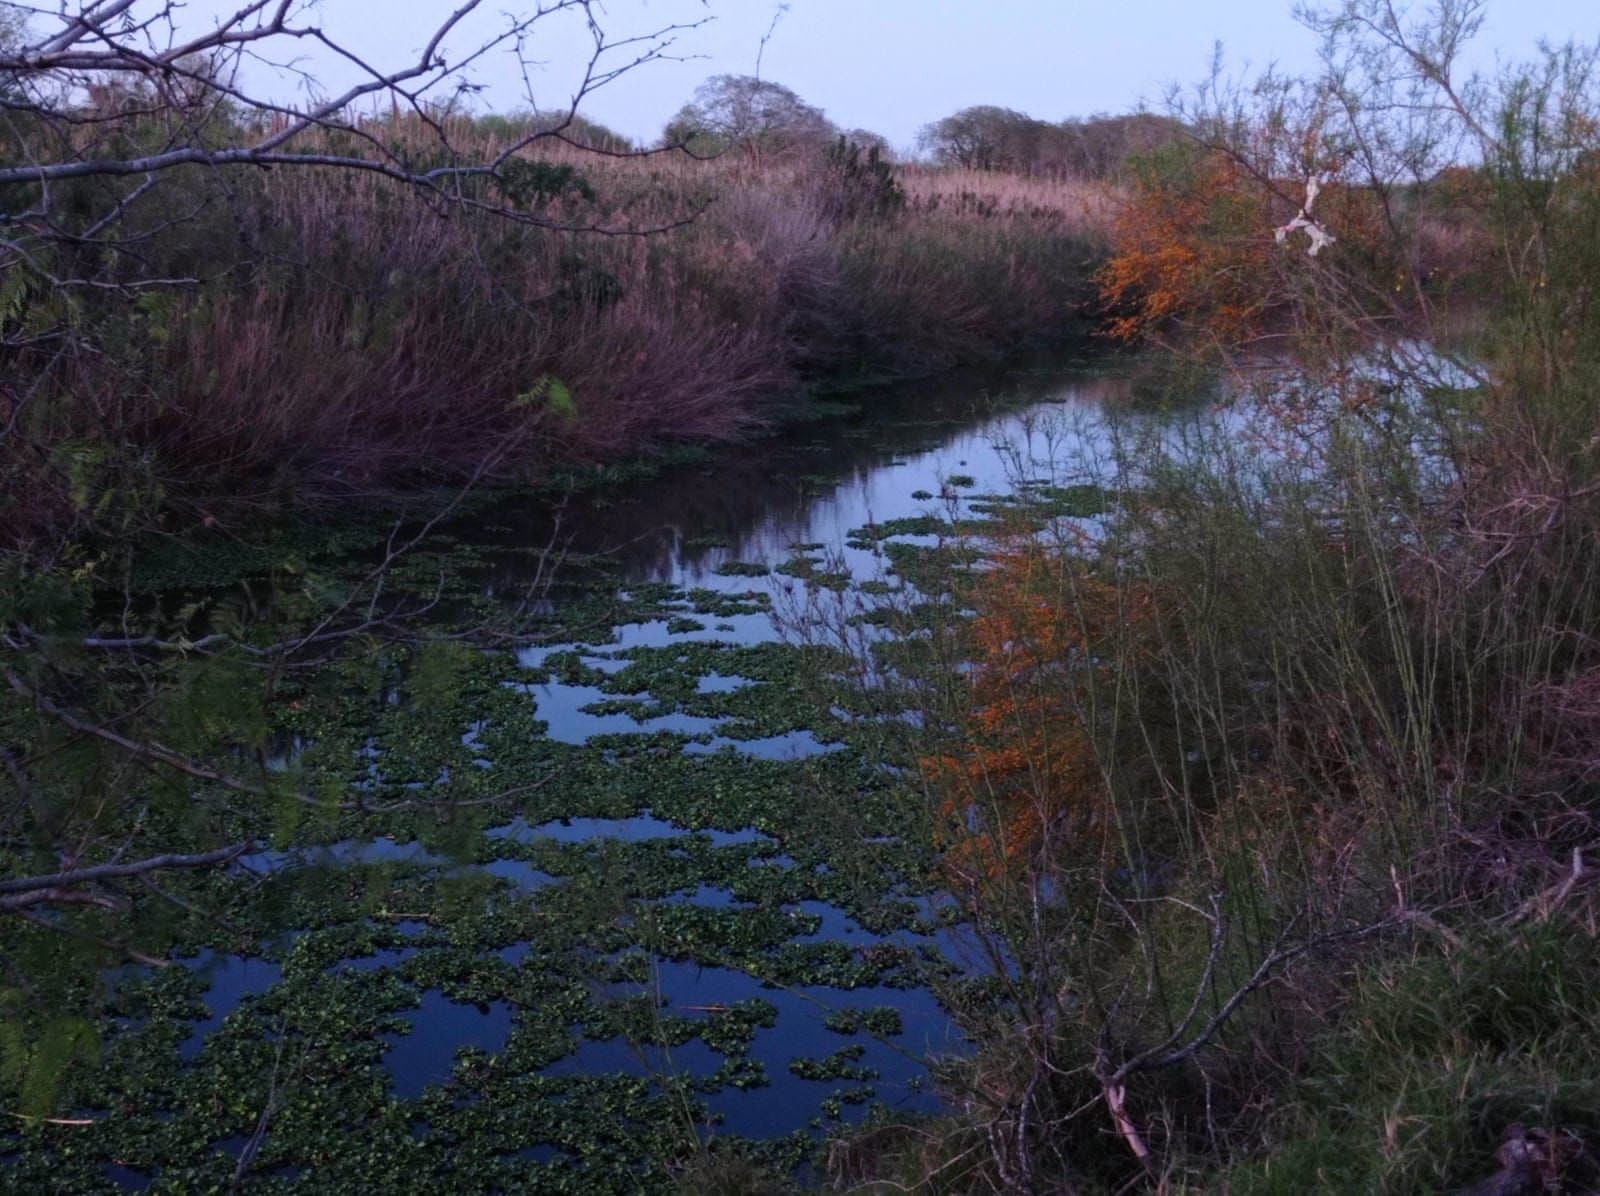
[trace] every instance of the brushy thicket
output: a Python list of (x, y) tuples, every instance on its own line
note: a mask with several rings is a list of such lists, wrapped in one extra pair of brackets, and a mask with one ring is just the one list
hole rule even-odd
[[(1600, 832), (1600, 463), (1594, 431), (1600, 364), (1600, 185), (1593, 56), (1567, 51), (1478, 94), (1479, 165), (1418, 183), (1362, 177), (1359, 155), (1318, 202), (1336, 245), (1312, 259), (1302, 239), (1276, 240), (1310, 172), (1341, 170), (1338, 160), (1279, 166), (1252, 157), (1268, 140), (1361, 143), (1322, 107), (1316, 124), (1215, 121), (1210, 145), (1165, 155), (1121, 214), (1119, 247), (1102, 279), (1133, 332), (1156, 332), (1237, 363), (1264, 340), (1284, 351), (1225, 409), (1154, 421), (1135, 412), (1111, 420), (1109, 459), (1078, 463), (1108, 497), (1105, 517), (985, 540), (982, 569), (952, 568), (938, 607), (908, 612), (923, 658), (900, 653), (921, 728), (919, 777), (946, 852), (945, 883), (1006, 965), (985, 988), (956, 995), (978, 1052), (944, 1076), (957, 1112), (940, 1124), (876, 1128), (837, 1154), (837, 1178), (854, 1191), (1039, 1192), (1121, 1191), (1581, 1193), (1600, 1185), (1600, 979), (1594, 854)], [(1398, 28), (1367, 60), (1375, 77), (1405, 78), (1393, 55), (1429, 56)], [(1444, 247), (1436, 212), (1468, 195), (1472, 221)], [(1360, 11), (1385, 30), (1381, 4)]]
[[(143, 526), (161, 512), (173, 530), (288, 501), (314, 504), (478, 477), (535, 480), (553, 464), (644, 451), (673, 439), (729, 439), (769, 422), (809, 384), (844, 385), (923, 373), (1070, 333), (1104, 245), (1104, 200), (1091, 188), (1052, 183), (1009, 194), (1002, 179), (956, 173), (919, 175), (907, 193), (887, 165), (843, 144), (763, 161), (737, 153), (705, 163), (673, 155), (604, 159), (558, 143), (538, 160), (516, 161), (486, 199), (552, 223), (650, 232), (556, 232), (428, 197), (384, 178), (320, 169), (223, 175), (197, 170), (169, 176), (123, 220), (118, 248), (60, 242), (7, 274), (0, 310), (10, 340), (27, 346), (31, 329), (51, 332), (13, 356), (16, 416), (0, 445), (7, 541)], [(123, 289), (53, 287), (46, 274), (141, 286), (134, 302)], [(496, 127), (486, 120), (454, 135), (492, 155)], [(81, 182), (86, 209), (112, 183)], [(385, 136), (426, 138), (402, 122)]]

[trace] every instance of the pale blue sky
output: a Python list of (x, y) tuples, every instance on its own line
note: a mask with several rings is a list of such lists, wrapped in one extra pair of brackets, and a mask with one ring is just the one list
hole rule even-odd
[[(899, 147), (910, 147), (920, 126), (968, 105), (991, 102), (1049, 119), (1159, 104), (1168, 85), (1190, 83), (1205, 76), (1216, 41), (1233, 68), (1273, 63), (1295, 70), (1312, 65), (1317, 41), (1291, 15), (1292, 0), (791, 0), (766, 49), (761, 75), (791, 87), (842, 126), (875, 129)], [(681, 34), (675, 49), (690, 61), (654, 63), (615, 82), (586, 105), (586, 113), (636, 139), (651, 139), (706, 75), (753, 72), (762, 36), (773, 19), (775, 0), (605, 0), (608, 29), (616, 34), (639, 32), (667, 23), (711, 18), (702, 28)], [(1600, 32), (1600, 0), (1489, 0), (1486, 25), (1471, 55), (1474, 65), (1492, 67), (1496, 58), (1520, 59), (1532, 52), (1539, 38), (1593, 40)], [(321, 0), (321, 23), (379, 63), (394, 63), (417, 49), (427, 28), (455, 6), (454, 0)], [(555, 20), (533, 47), (545, 65), (533, 79), (543, 107), (563, 106), (574, 85), (570, 67), (582, 56), (584, 32), (577, 23)], [(523, 104), (522, 86), (509, 60), (491, 60), (475, 70), (474, 79), (487, 87), (482, 105), (502, 109)], [(238, 5), (236, 0), (189, 0), (189, 20)], [(493, 14), (519, 7), (511, 0), (492, 0)], [(330, 85), (340, 81), (332, 70), (311, 63)]]

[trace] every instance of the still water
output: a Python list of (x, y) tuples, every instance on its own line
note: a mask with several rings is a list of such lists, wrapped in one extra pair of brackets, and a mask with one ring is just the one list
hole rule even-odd
[[(854, 584), (888, 577), (883, 539), (851, 532), (926, 515), (956, 520), (1024, 484), (1082, 481), (1105, 451), (1100, 413), (1127, 393), (1123, 378), (1055, 368), (984, 379), (956, 378), (873, 399), (870, 412), (821, 422), (635, 483), (582, 491), (561, 504), (521, 499), (476, 512), (448, 530), (474, 550), (468, 568), (485, 598), (533, 597), (552, 618), (595, 592), (565, 580), (597, 560), (623, 602), (649, 592), (655, 606), (582, 626), (581, 636), (518, 646), (449, 736), (453, 763), (419, 765), (418, 791), (455, 769), (493, 771), (518, 752), (559, 763), (558, 783), (530, 797), (519, 816), (322, 841), (312, 832), (253, 851), (238, 866), (280, 928), (243, 953), (206, 947), (179, 954), (190, 1003), (152, 997), (135, 971), (125, 1051), (159, 1031), (182, 1061), (166, 1093), (208, 1091), (220, 1107), (203, 1124), (227, 1127), (183, 1173), (153, 1142), (187, 1114), (167, 1107), (100, 1174), (114, 1188), (160, 1187), (187, 1175), (200, 1187), (238, 1166), (268, 1186), (382, 1180), (397, 1150), (469, 1187), (620, 1191), (650, 1169), (627, 1155), (657, 1148), (639, 1122), (678, 1114), (703, 1138), (809, 1136), (868, 1117), (938, 1110), (927, 1062), (965, 1050), (961, 1035), (925, 978), (983, 972), (980, 955), (941, 906), (900, 876), (879, 903), (851, 904), (843, 879), (875, 844), (893, 845), (893, 826), (870, 821), (839, 844), (805, 820), (805, 794), (860, 785), (864, 804), (887, 786), (809, 711), (790, 715), (763, 695), (787, 685), (783, 619), (807, 588), (790, 564), (803, 558)], [(318, 1047), (319, 1083), (365, 1110), (350, 1122), (372, 1141), (319, 1141), (309, 1128), (270, 1127), (252, 1104), (217, 1092), (249, 1057), (284, 1063), (286, 1044), (344, 1033), (348, 1051)], [(375, 785), (396, 750), (370, 738), (355, 753)], [(292, 770), (317, 742), (289, 741), (268, 767)], [(933, 543), (912, 529), (889, 540)]]

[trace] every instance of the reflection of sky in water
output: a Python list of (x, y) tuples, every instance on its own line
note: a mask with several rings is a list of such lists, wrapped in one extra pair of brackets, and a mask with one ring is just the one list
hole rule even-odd
[[(536, 700), (535, 717), (546, 723), (548, 738), (571, 744), (581, 744), (598, 735), (607, 734), (653, 733), (665, 731), (690, 736), (713, 732), (722, 719), (673, 713), (638, 720), (631, 713), (623, 711), (600, 714), (589, 713), (584, 708), (592, 705), (617, 701), (618, 697), (591, 686), (550, 683), (529, 687)], [(650, 703), (641, 697), (635, 704), (642, 709)]]
[(543, 1074), (554, 1076), (581, 1074), (614, 1074), (651, 1077), (684, 1076), (703, 1078), (714, 1073), (722, 1066), (724, 1057), (697, 1039), (675, 1046), (630, 1042), (622, 1037), (602, 1040), (582, 1039), (575, 1051), (543, 1069)]
[(486, 837), (508, 839), (521, 843), (528, 843), (541, 839), (574, 844), (613, 839), (628, 842), (675, 838), (691, 834), (708, 837), (717, 847), (772, 841), (769, 837), (753, 829), (742, 829), (734, 832), (712, 829), (691, 831), (646, 813), (627, 818), (613, 819), (581, 817), (554, 820), (534, 826), (520, 817), (505, 825), (485, 831)]
[[(881, 578), (888, 562), (879, 547), (847, 547), (846, 533), (867, 524), (918, 515), (961, 516), (986, 495), (1009, 491), (1020, 478), (1068, 485), (1104, 476), (1110, 434), (1099, 407), (1126, 397), (1127, 385), (1116, 378), (1055, 378), (1019, 383), (1033, 403), (996, 416), (974, 415), (974, 395), (921, 387), (901, 411), (878, 421), (821, 425), (788, 438), (726, 451), (708, 466), (678, 470), (619, 495), (577, 496), (571, 538), (576, 552), (603, 552), (615, 544), (626, 585), (659, 581), (735, 597), (767, 596), (779, 612), (806, 594), (805, 584), (787, 575), (722, 576), (717, 569), (735, 560), (780, 565), (803, 543), (819, 568), (846, 569), (858, 580)], [(822, 1059), (853, 1043), (865, 1048), (855, 1065), (878, 1071), (875, 1098), (897, 1111), (932, 1112), (937, 1102), (921, 1085), (926, 1057), (965, 1049), (950, 1020), (927, 989), (773, 988), (741, 971), (656, 959), (648, 990), (659, 994), (665, 1015), (708, 1018), (708, 1009), (758, 997), (779, 1009), (776, 1026), (756, 1032), (750, 1055), (765, 1066), (769, 1085), (748, 1091), (730, 1088), (703, 1097), (726, 1133), (774, 1136), (808, 1124), (831, 1092), (857, 1087), (853, 1080), (802, 1080), (788, 1070), (793, 1058)], [(598, 687), (552, 683), (529, 686), (530, 715), (546, 722), (553, 739), (578, 744), (595, 735), (672, 731), (699, 739), (684, 748), (692, 756), (731, 751), (782, 761), (838, 750), (805, 730), (741, 741), (719, 733), (727, 720), (671, 713), (639, 722), (626, 711), (590, 713), (583, 708), (616, 699)], [(502, 1051), (514, 1027), (515, 1011), (504, 1002), (475, 1007), (427, 989), (402, 1017), (409, 1030), (384, 1034), (384, 1062), (397, 1096), (409, 1099), (450, 1078), (460, 1047)], [(443, 858), (420, 845), (377, 839), (246, 855), (240, 862), (257, 873), (356, 865), (432, 869), (445, 876), (476, 867), (530, 895), (559, 882), (526, 861), (502, 859), (481, 866)], [(682, 609), (700, 627), (675, 631), (665, 617), (615, 626), (607, 643), (529, 647), (518, 654), (524, 668), (539, 669), (553, 652), (577, 650), (584, 665), (610, 675), (628, 667), (627, 650), (700, 642), (759, 644), (778, 635), (771, 614), (705, 615)], [(789, 904), (786, 912), (821, 920), (799, 943), (836, 941), (861, 950), (883, 942), (916, 950), (927, 946), (974, 972), (1012, 965), (988, 960), (969, 928), (938, 925), (939, 900), (923, 897), (916, 909), (928, 932), (872, 933), (837, 906), (819, 900)], [(646, 813), (621, 819), (576, 818), (533, 824), (521, 818), (485, 832), (488, 838), (522, 843), (648, 842), (699, 834), (718, 847), (775, 843), (755, 830), (690, 830)], [(722, 1065), (723, 1057), (697, 1039), (669, 1050), (616, 1040), (577, 1039), (574, 1051), (545, 1070), (551, 1076), (607, 1072), (650, 1077), (672, 1073), (704, 1080)], [(195, 1022), (179, 1050), (193, 1061), (230, 1011), (280, 980), (278, 962), (206, 952), (183, 965), (207, 977), (206, 1016)], [(886, 1044), (863, 1032), (836, 1034), (822, 1023), (829, 1010), (897, 1009), (905, 1031)], [(410, 920), (399, 929), (422, 944), (381, 949), (334, 964), (331, 973), (400, 968), (425, 948), (431, 927)], [(668, 895), (666, 903), (727, 910), (741, 904), (723, 887), (700, 882)], [(536, 513), (507, 511), (512, 546), (551, 542)], [(1192, 425), (1225, 436), (1249, 434), (1247, 413), (1204, 414)], [(498, 560), (485, 588), (518, 591), (525, 556)], [(755, 683), (748, 678), (713, 671), (697, 679), (699, 694), (727, 694)], [(269, 769), (291, 768), (307, 743), (288, 739), (269, 754)], [(506, 966), (525, 967), (529, 945), (515, 943), (496, 952)], [(126, 1187), (146, 1186), (150, 1178), (127, 1170), (107, 1177)], [(639, 993), (641, 986), (614, 985), (597, 995), (620, 998)], [(1184, 434), (1175, 422), (1158, 433), (1173, 445)], [(462, 744), (480, 751), (479, 726), (462, 735)], [(487, 533), (473, 528), (464, 537), (491, 549)], [(938, 537), (899, 536), (901, 543), (932, 545)], [(846, 1120), (863, 1117), (866, 1105), (846, 1105)], [(792, 867), (784, 855), (753, 867)], [(529, 1147), (531, 1157), (549, 1157), (550, 1147)], [(866, 626), (862, 640), (885, 634)]]
[(142, 1191), (148, 1189), (154, 1181), (154, 1174), (119, 1164), (108, 1164), (102, 1171), (108, 1181), (123, 1191)]
[[(751, 1090), (727, 1087), (703, 1097), (710, 1111), (720, 1119), (719, 1132), (758, 1137), (773, 1135), (777, 1127), (802, 1127), (818, 1114), (818, 1103), (833, 1092), (860, 1087), (860, 1082), (842, 1079), (814, 1080), (797, 1077), (789, 1068), (793, 1059), (825, 1059), (846, 1046), (859, 1045), (865, 1050), (851, 1065), (877, 1071), (874, 1099), (901, 1113), (936, 1112), (939, 1102), (923, 1084), (927, 1057), (964, 1052), (966, 1045), (929, 991), (876, 987), (842, 990), (822, 986), (772, 987), (741, 971), (656, 959), (647, 985), (612, 985), (603, 995), (619, 999), (645, 991), (659, 1000), (662, 1014), (708, 1020), (717, 1009), (752, 1000), (764, 1000), (779, 1011), (774, 1028), (758, 1030), (748, 1054), (765, 1068), (769, 1085)], [(576, 1052), (546, 1069), (546, 1075), (570, 1074), (592, 1068), (645, 1077), (710, 1075), (722, 1064), (722, 1057), (697, 1040), (666, 1050), (620, 1039), (583, 1043)], [(845, 1035), (826, 1028), (824, 1018), (834, 1010), (863, 1010), (891, 1006), (900, 1012), (904, 1032), (884, 1041), (862, 1031)], [(842, 1119), (851, 1122), (865, 1116), (867, 1105), (845, 1105)]]
[(277, 983), (281, 977), (281, 965), (266, 959), (233, 955), (220, 956), (207, 949), (192, 960), (182, 961), (184, 965), (207, 979), (210, 987), (202, 999), (208, 1011), (207, 1016), (195, 1024), (178, 1049), (185, 1060), (195, 1058), (203, 1048), (205, 1037), (220, 1028), (227, 1014), (236, 1008), (246, 997), (260, 995)]
[(777, 735), (752, 739), (734, 739), (717, 735), (706, 743), (689, 743), (684, 750), (687, 755), (702, 755), (722, 751), (730, 751), (768, 760), (794, 760), (844, 749), (844, 744), (820, 742), (809, 730), (798, 730)]
[(670, 894), (664, 900), (664, 904), (691, 905), (713, 909), (731, 908), (740, 904), (730, 891), (712, 884), (700, 883), (690, 890), (681, 891)]
[(479, 866), (479, 870), (509, 882), (521, 892), (528, 892), (558, 883), (555, 878), (524, 861), (501, 859)]
[(502, 1001), (482, 1007), (450, 1000), (434, 989), (423, 993), (419, 1007), (400, 1015), (411, 1025), (408, 1034), (387, 1033), (382, 1037), (388, 1045), (384, 1063), (392, 1078), (395, 1095), (405, 1100), (419, 1096), (427, 1085), (442, 1083), (450, 1078), (458, 1049), (472, 1046), (494, 1054), (504, 1048), (512, 1030), (512, 1009)]
[[(555, 530), (574, 552), (603, 555), (617, 562), (626, 581), (664, 583), (731, 594), (779, 590), (792, 579), (719, 575), (717, 569), (732, 561), (782, 564), (797, 545), (822, 544), (837, 552), (858, 576), (873, 576), (881, 563), (870, 550), (844, 548), (847, 532), (871, 522), (949, 509), (944, 494), (964, 513), (971, 498), (1011, 489), (1013, 479), (1029, 477), (1078, 482), (1104, 476), (1109, 438), (1099, 411), (1126, 398), (1131, 386), (1123, 377), (1063, 373), (1058, 369), (1000, 377), (966, 374), (869, 397), (870, 413), (856, 420), (826, 420), (770, 440), (724, 448), (709, 462), (671, 470), (620, 495), (577, 493), (563, 510), (559, 529), (552, 529), (544, 513), (524, 506), (494, 512), (504, 530), (484, 531), (479, 520), (460, 533), (492, 551), (485, 591), (518, 593), (532, 577), (524, 546), (549, 543)], [(752, 642), (769, 636), (763, 617), (695, 615), (708, 629), (694, 636)], [(623, 644), (661, 646), (669, 637), (664, 624), (619, 628)], [(496, 540), (517, 551), (493, 558)], [(972, 486), (951, 486), (951, 478), (972, 478)], [(733, 623), (735, 631), (716, 633), (718, 623)]]
[[(1040, 405), (982, 420), (972, 427), (948, 428), (930, 444), (915, 451), (894, 443), (896, 429), (884, 429), (889, 442), (840, 468), (829, 456), (813, 462), (810, 494), (793, 503), (772, 506), (724, 547), (695, 552), (681, 529), (667, 558), (636, 575), (641, 579), (732, 592), (773, 586), (774, 579), (719, 576), (718, 567), (737, 560), (777, 564), (790, 558), (792, 545), (821, 543), (860, 576), (874, 576), (878, 561), (872, 551), (843, 547), (849, 532), (866, 524), (934, 511), (943, 513), (952, 501), (961, 509), (972, 497), (1009, 491), (1020, 477), (1058, 478), (1063, 470), (1085, 471), (1105, 449), (1095, 416), (1104, 398), (1122, 388), (1116, 380), (1100, 378), (1069, 381), (1041, 397)], [(971, 485), (952, 485), (950, 480), (971, 478)], [(921, 490), (933, 499), (912, 497)]]
[[(1021, 383), (1034, 403), (997, 416), (974, 415), (975, 393), (922, 387), (902, 415), (851, 424), (835, 421), (774, 442), (726, 450), (708, 467), (675, 471), (603, 504), (580, 495), (570, 539), (576, 552), (601, 552), (616, 544), (625, 583), (662, 582), (744, 599), (769, 598), (777, 611), (805, 597), (805, 583), (787, 575), (723, 576), (716, 570), (735, 560), (780, 565), (802, 544), (818, 568), (848, 570), (859, 580), (885, 577), (887, 560), (878, 546), (847, 547), (846, 533), (870, 523), (918, 515), (965, 516), (973, 500), (1008, 491), (1019, 477), (1069, 483), (1092, 477), (1105, 450), (1105, 426), (1094, 417), (1101, 403), (1126, 391), (1118, 379), (1058, 378)], [(780, 1010), (775, 1028), (758, 1030), (750, 1054), (765, 1066), (770, 1085), (749, 1091), (728, 1088), (704, 1097), (725, 1133), (772, 1136), (809, 1124), (824, 1097), (859, 1086), (853, 1080), (803, 1080), (788, 1070), (793, 1058), (822, 1059), (853, 1043), (866, 1049), (854, 1065), (878, 1071), (875, 1099), (898, 1111), (932, 1112), (937, 1102), (921, 1085), (925, 1056), (964, 1049), (951, 1021), (926, 989), (770, 988), (744, 972), (657, 959), (653, 981), (667, 1014), (705, 1018), (705, 1008), (760, 997)], [(527, 686), (534, 716), (562, 743), (581, 743), (595, 735), (672, 731), (694, 739), (685, 748), (693, 756), (730, 751), (787, 761), (839, 749), (803, 729), (745, 741), (718, 733), (729, 720), (670, 713), (638, 722), (627, 710), (593, 714), (584, 708), (618, 699), (598, 687), (551, 682)], [(386, 1034), (384, 1063), (397, 1096), (408, 1099), (449, 1078), (461, 1046), (501, 1051), (513, 1030), (514, 1010), (502, 1002), (478, 1008), (427, 989), (416, 1008), (400, 1014), (410, 1029)], [(726, 616), (694, 612), (685, 604), (680, 613), (700, 626), (677, 631), (665, 617), (615, 626), (608, 642), (531, 647), (518, 652), (523, 667), (539, 670), (553, 652), (576, 650), (585, 666), (612, 675), (628, 666), (627, 650), (693, 643), (754, 644), (776, 639), (775, 619), (766, 612)], [(525, 861), (502, 859), (481, 866), (445, 859), (420, 846), (380, 838), (284, 851), (256, 850), (240, 862), (260, 874), (314, 866), (385, 865), (437, 870), (441, 875), (476, 867), (529, 894), (559, 882)], [(619, 819), (577, 818), (534, 824), (520, 818), (485, 832), (488, 838), (524, 843), (644, 842), (699, 834), (718, 847), (775, 842), (755, 830), (690, 830), (646, 813)], [(573, 1051), (546, 1074), (712, 1075), (724, 1058), (697, 1039), (668, 1051), (625, 1042), (578, 1040)], [(819, 928), (796, 941), (937, 948), (949, 959), (987, 966), (959, 928), (875, 935), (829, 902), (805, 901), (785, 908), (820, 919)], [(229, 1010), (280, 979), (276, 962), (206, 954), (188, 965), (211, 976), (207, 1018), (195, 1024), (181, 1050), (192, 1059)], [(829, 1010), (898, 1009), (905, 1032), (886, 1044), (865, 1033), (837, 1034), (822, 1024)], [(333, 973), (399, 968), (420, 950), (404, 945), (334, 964)], [(728, 890), (703, 882), (670, 895), (666, 902), (720, 909), (738, 905)], [(517, 545), (549, 542), (549, 527), (527, 510), (495, 513), (516, 527), (508, 539)], [(498, 561), (485, 587), (511, 592), (526, 583), (515, 555)], [(715, 670), (697, 679), (699, 694), (731, 693), (756, 682)], [(306, 745), (287, 741), (274, 754), (271, 767), (289, 767)], [(507, 966), (522, 966), (529, 947), (518, 943), (497, 952)], [(481, 726), (465, 731), (461, 743), (479, 752)], [(480, 544), (493, 535), (474, 526), (464, 537)], [(846, 1121), (864, 1116), (866, 1105), (845, 1105)], [(904, 535), (902, 542), (932, 545), (938, 537)], [(410, 922), (408, 938), (428, 931), (422, 922)], [(790, 866), (786, 856), (754, 866)], [(611, 986), (624, 997), (639, 986)], [(864, 641), (884, 633), (865, 626)]]
[(748, 678), (724, 675), (714, 670), (703, 675), (698, 679), (696, 692), (701, 694), (724, 693), (734, 692), (754, 683)]

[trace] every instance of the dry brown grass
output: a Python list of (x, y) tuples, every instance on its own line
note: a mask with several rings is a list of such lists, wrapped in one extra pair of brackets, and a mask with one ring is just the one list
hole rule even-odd
[[(209, 175), (182, 180), (209, 204), (199, 218), (154, 237), (139, 268), (205, 280), (133, 305), (108, 291), (92, 315), (104, 348), (54, 363), (30, 438), (0, 446), (0, 463), (16, 491), (40, 496), (10, 513), (23, 524), (75, 519), (131, 490), (210, 510), (221, 498), (328, 500), (471, 475), (488, 459), (500, 477), (535, 477), (555, 461), (615, 457), (675, 439), (732, 439), (763, 425), (807, 382), (922, 374), (1070, 330), (1087, 293), (1109, 195), (1088, 186), (905, 169), (906, 209), (890, 219), (845, 217), (829, 192), (838, 178), (817, 158), (695, 160), (679, 153), (610, 159), (548, 141), (536, 147), (543, 161), (575, 168), (593, 193), (572, 187), (524, 213), (552, 224), (607, 232), (553, 232), (452, 205), (375, 175), (275, 170), (219, 194)], [(40, 471), (65, 444), (81, 466)], [(189, 196), (168, 194), (152, 222)], [(550, 401), (552, 379), (571, 400)]]
[(1055, 179), (962, 169), (905, 167), (897, 173), (913, 207), (926, 211), (990, 218), (995, 216), (1053, 220), (1079, 236), (1108, 245), (1115, 231), (1115, 220), (1122, 198), (1121, 190), (1108, 183), (1083, 180)]

